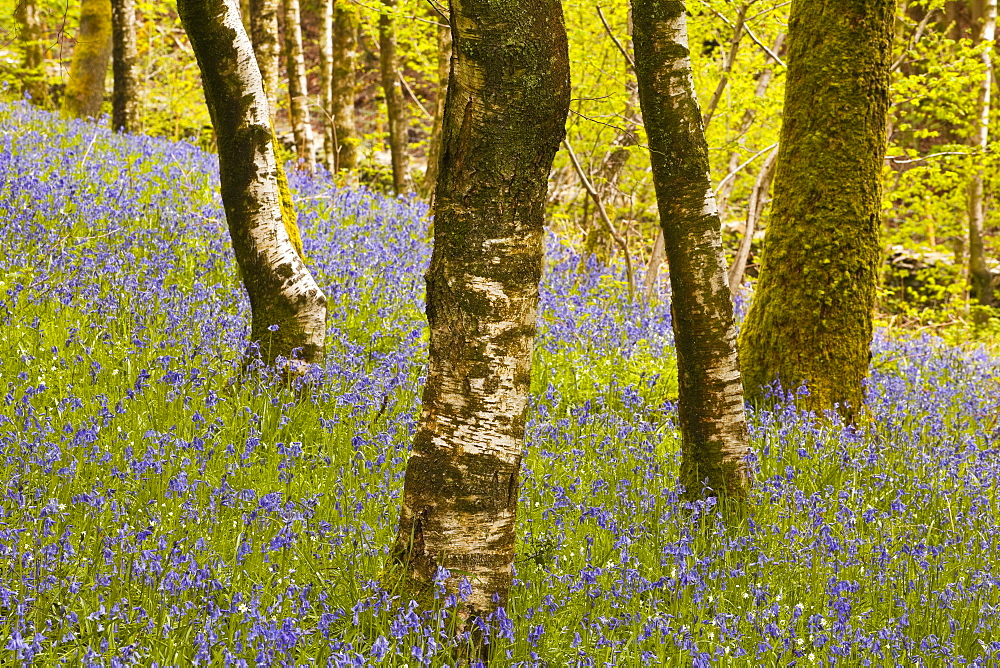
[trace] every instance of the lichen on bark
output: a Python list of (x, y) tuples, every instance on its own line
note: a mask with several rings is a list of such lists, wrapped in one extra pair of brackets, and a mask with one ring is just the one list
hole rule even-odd
[(680, 0), (632, 0), (635, 59), (642, 115), (647, 135), (671, 285), (679, 387), (678, 413), (682, 442), (681, 479), (688, 497), (723, 496), (736, 501), (746, 497), (750, 482), (745, 411), (736, 348), (736, 332), (713, 189), (709, 177), (709, 159), (701, 112), (694, 90), (687, 36), (685, 3)]
[(62, 103), (62, 112), (64, 116), (75, 118), (97, 117), (100, 113), (105, 91), (105, 81), (112, 49), (112, 29), (111, 4), (110, 0), (82, 0), (79, 28), (74, 49), (73, 57)]
[(406, 596), (420, 597), (441, 566), (452, 571), (445, 588), (456, 594), (461, 578), (468, 578), (472, 593), (460, 604), (463, 617), (482, 616), (506, 604), (512, 576), (519, 477), (543, 251), (542, 240), (548, 174), (564, 130), (569, 101), (568, 50), (559, 0), (453, 0), (451, 7), (454, 61), (446, 102), (441, 167), (435, 198), (434, 248), (427, 276), (427, 314), (431, 332), (429, 366), (418, 426), (406, 472), (399, 529), (385, 575)]
[(201, 69), (206, 100), (218, 138), (221, 193), (234, 250), (251, 306), (251, 343), (257, 345), (265, 362), (296, 357), (306, 362), (321, 362), (324, 350), (326, 298), (313, 279), (293, 243), (282, 208), (278, 166), (273, 149), (274, 138), (261, 76), (235, 0), (179, 0), (177, 8)]
[(777, 380), (787, 392), (806, 384), (809, 395), (798, 398), (802, 406), (815, 409), (839, 408), (847, 417), (863, 404), (863, 383), (868, 371), (880, 253), (879, 240), (882, 164), (884, 156), (894, 4), (891, 0), (793, 0), (789, 20), (787, 87), (771, 219), (764, 242), (760, 280), (740, 338), (746, 395), (758, 400), (766, 396), (768, 386)]

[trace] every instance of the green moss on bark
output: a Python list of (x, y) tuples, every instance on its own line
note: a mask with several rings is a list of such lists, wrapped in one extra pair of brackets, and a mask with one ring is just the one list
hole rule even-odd
[(772, 217), (764, 244), (762, 273), (754, 300), (741, 334), (741, 354), (746, 391), (750, 398), (762, 398), (765, 386), (776, 380), (788, 391), (807, 384), (809, 395), (800, 400), (805, 407), (823, 410), (837, 405), (849, 416), (863, 403), (863, 382), (868, 372), (880, 252), (879, 239), (882, 163), (884, 156), (894, 2), (890, 0), (793, 0), (790, 17), (787, 85)]
[(65, 116), (73, 118), (97, 117), (100, 113), (105, 91), (105, 81), (112, 49), (112, 16), (110, 0), (83, 0), (81, 7), (80, 25), (77, 37), (71, 66), (62, 104), (62, 111)]

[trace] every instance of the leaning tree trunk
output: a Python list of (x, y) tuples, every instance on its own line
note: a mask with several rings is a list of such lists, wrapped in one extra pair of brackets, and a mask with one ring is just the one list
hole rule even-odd
[(112, 126), (114, 130), (129, 133), (138, 133), (139, 127), (136, 22), (135, 5), (133, 0), (112, 0), (113, 48), (112, 52), (113, 62), (112, 66), (114, 82), (112, 98)]
[(560, 0), (452, 0), (451, 17), (455, 53), (447, 97), (441, 170), (437, 184), (433, 255), (427, 275), (427, 314), (431, 331), (429, 365), (417, 432), (406, 471), (399, 530), (390, 558), (390, 575), (400, 576), (405, 597), (424, 594), (440, 567), (451, 570), (447, 590), (457, 594), (460, 580), (467, 578), (472, 590), (462, 604), (463, 617), (483, 616), (507, 604), (514, 558), (516, 509), (543, 252), (542, 238), (548, 174), (563, 133), (570, 95), (567, 42)]
[(400, 84), (396, 48), (395, 18), (396, 0), (383, 0), (383, 6), (379, 21), (379, 38), (381, 79), (386, 103), (394, 192), (398, 195), (409, 192), (412, 188), (409, 171), (408, 134), (405, 103)]
[(641, 108), (647, 135), (671, 285), (679, 387), (678, 411), (682, 443), (681, 481), (688, 497), (721, 496), (743, 500), (750, 485), (746, 418), (736, 346), (736, 331), (713, 188), (709, 176), (709, 157), (700, 110), (693, 85), (687, 33), (685, 3), (681, 0), (632, 0), (635, 58)]
[(23, 55), (21, 79), (21, 91), (29, 95), (34, 105), (43, 106), (47, 104), (49, 97), (47, 79), (44, 67), (44, 49), (42, 41), (42, 29), (39, 15), (38, 6), (35, 0), (22, 0), (15, 6), (15, 18), (18, 24), (19, 36), (23, 51)]
[[(980, 165), (977, 169), (969, 187), (969, 273), (971, 281), (971, 296), (984, 306), (991, 306), (994, 302), (992, 275), (986, 263), (984, 240), (985, 201), (984, 194), (984, 171), (981, 165), (989, 146), (990, 103), (993, 78), (992, 63), (992, 46), (982, 51), (984, 79), (980, 89), (977, 112), (977, 130), (974, 140), (974, 147), (980, 151)], [(995, 39), (997, 15), (997, 0), (973, 0), (981, 22), (977, 43), (991, 42)]]
[(268, 101), (270, 122), (273, 126), (277, 110), (277, 97), (279, 86), (280, 54), (278, 16), (279, 0), (250, 0), (250, 19), (253, 47), (263, 81), (263, 85)]
[(299, 0), (284, 0), (284, 22), (286, 65), (289, 84), (290, 115), (298, 160), (305, 163), (307, 169), (312, 172), (315, 168), (315, 150), (309, 108), (308, 91), (303, 49)]
[(63, 98), (62, 109), (64, 115), (73, 118), (97, 117), (100, 113), (105, 91), (105, 82), (112, 45), (111, 0), (82, 0), (80, 22), (68, 80)]
[(848, 418), (863, 404), (863, 384), (868, 372), (880, 254), (881, 175), (885, 149), (894, 0), (793, 0), (790, 12), (787, 85), (771, 219), (763, 247), (761, 275), (753, 302), (741, 334), (741, 354), (746, 392), (750, 397), (761, 398), (774, 380), (790, 391), (807, 384), (809, 395), (800, 402), (806, 407), (819, 410), (838, 406)]
[(221, 193), (236, 257), (251, 306), (251, 344), (257, 344), (265, 361), (274, 362), (279, 356), (290, 359), (296, 356), (306, 362), (321, 362), (324, 349), (326, 299), (297, 253), (284, 223), (271, 126), (262, 81), (250, 41), (242, 25), (237, 0), (179, 0), (177, 8), (201, 69), (206, 100), (218, 139)]
[(351, 0), (334, 0), (331, 88), (331, 103), (330, 112), (333, 117), (333, 137), (335, 144), (337, 170), (354, 170), (357, 166), (357, 132), (355, 122), (355, 64), (359, 23), (357, 11)]
[(452, 39), (450, 27), (443, 24), (438, 27), (438, 73), (437, 98), (427, 158), (427, 166), (421, 186), (421, 194), (425, 197), (431, 198), (434, 192), (440, 168), (440, 158), (442, 143), (442, 129), (452, 53)]

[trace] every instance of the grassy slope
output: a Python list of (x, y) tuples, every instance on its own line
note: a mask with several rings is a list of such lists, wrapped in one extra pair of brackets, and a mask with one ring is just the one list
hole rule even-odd
[[(312, 266), (331, 300), (330, 355), (312, 390), (298, 397), (261, 379), (231, 385), (244, 346), (246, 304), (237, 281), (215, 190), (214, 160), (189, 147), (141, 138), (122, 139), (87, 124), (66, 124), (23, 107), (0, 108), (0, 351), (0, 499), (0, 653), (50, 666), (57, 663), (220, 664), (446, 664), (448, 638), (374, 585), (392, 532), (425, 353), (420, 277), (428, 255), (423, 206), (293, 177)], [(827, 661), (941, 665), (962, 658), (985, 666), (998, 656), (997, 492), (998, 374), (995, 359), (942, 346), (934, 339), (876, 342), (870, 413), (854, 428), (778, 407), (753, 416), (752, 434), (760, 466), (754, 519), (732, 529), (711, 521), (712, 508), (679, 508), (669, 307), (628, 307), (619, 279), (551, 241), (522, 494), (523, 537), (512, 609), (492, 623), (500, 657), (531, 664), (781, 665)]]

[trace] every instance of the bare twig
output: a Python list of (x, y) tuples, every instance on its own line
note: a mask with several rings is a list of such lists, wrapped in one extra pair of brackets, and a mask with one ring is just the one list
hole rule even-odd
[(750, 5), (745, 3), (739, 9), (730, 44), (730, 49), (726, 59), (722, 75), (718, 83), (714, 93), (703, 114), (703, 127), (707, 129), (715, 113), (717, 107), (728, 83), (738, 52), (745, 26), (745, 17)]
[(727, 276), (731, 293), (735, 296), (742, 282), (757, 225), (762, 214), (777, 158), (778, 150), (777, 145), (767, 157), (758, 175), (750, 198), (744, 234)]
[(662, 228), (659, 228), (657, 236), (651, 254), (645, 277), (645, 294), (647, 303), (651, 302), (655, 289), (660, 266), (665, 256), (665, 242)]
[(595, 203), (602, 221), (607, 231), (622, 251), (625, 259), (630, 300), (634, 299), (635, 291), (634, 271), (627, 243), (620, 235), (608, 215), (599, 194), (590, 181), (583, 169), (568, 139), (564, 139), (563, 144), (567, 151), (576, 172), (583, 186)]
[(924, 161), (937, 157), (957, 155), (962, 156), (972, 155), (975, 152), (949, 151), (926, 155), (922, 157), (914, 158), (908, 158), (905, 156), (886, 156), (885, 160), (893, 162), (895, 164), (907, 164)]
[(759, 39), (747, 24), (744, 29), (749, 37), (779, 65), (783, 67), (787, 67), (783, 60), (771, 49)]
[(426, 117), (433, 118), (433, 116), (421, 103), (410, 87), (402, 73), (403, 72), (398, 72), (398, 78), (407, 92)]
[(608, 35), (622, 54), (626, 61), (633, 71), (636, 69), (634, 60), (630, 55), (625, 47), (615, 35), (605, 17), (601, 7), (598, 4), (597, 8), (597, 12), (601, 20)]
[(746, 167), (760, 156), (775, 148), (779, 144), (775, 143), (758, 152), (741, 164), (720, 181), (715, 191), (717, 195), (727, 183)]
[(890, 72), (894, 72), (898, 70), (905, 60), (910, 50), (918, 44), (922, 37), (925, 30), (936, 10), (931, 9), (926, 12), (924, 17), (916, 29), (907, 46), (890, 68)]

